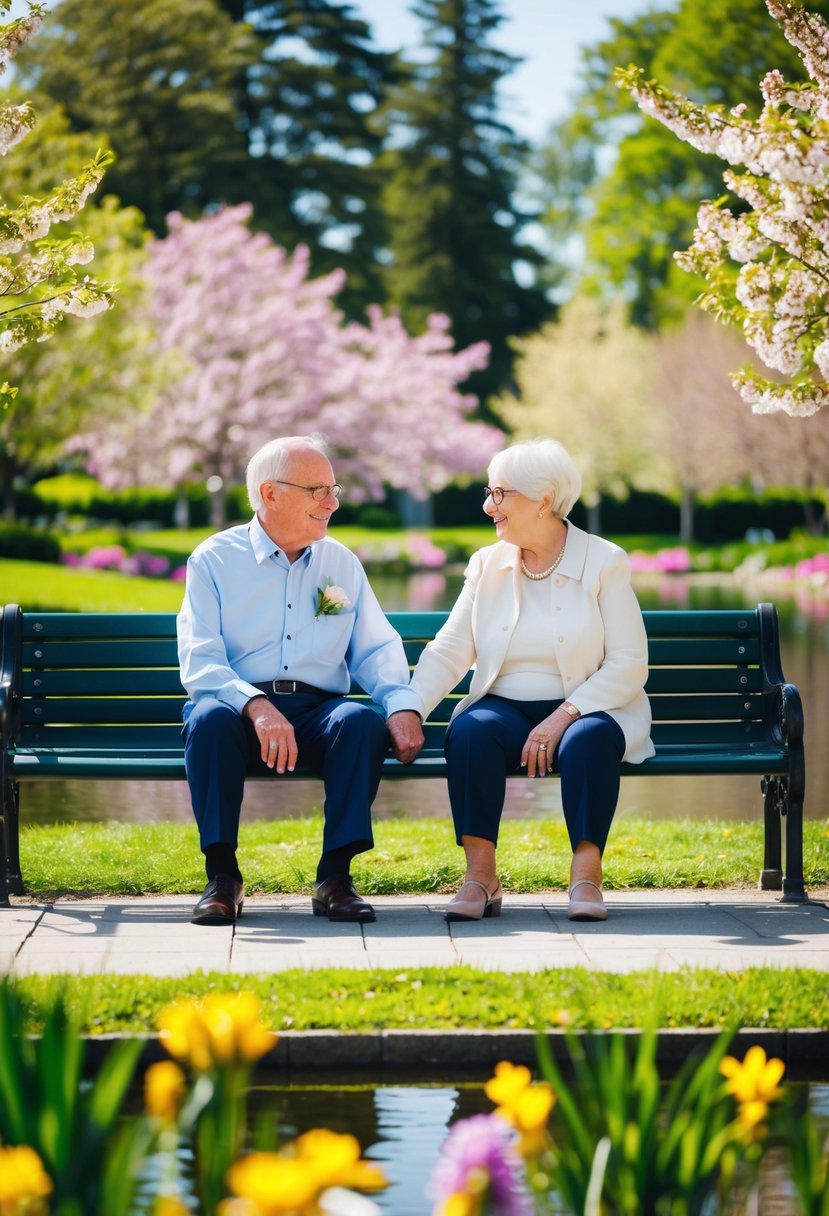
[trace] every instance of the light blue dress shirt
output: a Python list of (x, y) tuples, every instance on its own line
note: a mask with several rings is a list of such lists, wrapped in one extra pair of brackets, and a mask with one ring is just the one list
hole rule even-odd
[[(177, 619), (179, 660), (183, 685), (192, 700), (211, 695), (240, 712), (252, 697), (263, 695), (254, 684), (277, 679), (296, 679), (340, 695), (348, 692), (353, 678), (388, 715), (401, 710), (418, 710), (420, 701), (409, 688), (409, 671), (401, 639), (389, 623), (355, 554), (329, 536), (311, 546), (292, 564), (255, 519), (212, 536), (198, 546), (188, 561), (184, 601)], [(317, 615), (318, 590), (329, 582), (346, 594), (349, 603), (339, 614)]]

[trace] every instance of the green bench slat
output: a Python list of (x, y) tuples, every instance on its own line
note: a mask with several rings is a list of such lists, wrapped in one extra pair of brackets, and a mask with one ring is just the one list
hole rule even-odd
[(22, 659), (24, 667), (44, 667), (101, 669), (105, 668), (120, 669), (124, 667), (166, 667), (178, 669), (178, 658), (175, 638), (122, 641), (93, 639), (86, 641), (49, 641), (42, 639), (36, 642), (25, 642), (22, 648)]

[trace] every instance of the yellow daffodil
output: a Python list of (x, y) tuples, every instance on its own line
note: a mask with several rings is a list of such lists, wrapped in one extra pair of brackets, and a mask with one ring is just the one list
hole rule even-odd
[(152, 1065), (148, 1068), (144, 1078), (145, 1106), (148, 1114), (166, 1123), (174, 1123), (183, 1102), (186, 1090), (186, 1079), (180, 1067), (172, 1061), (163, 1061)]
[(39, 1156), (35, 1150), (27, 1146), (0, 1147), (0, 1216), (39, 1216), (47, 1211), (45, 1201), (53, 1189), (52, 1181), (46, 1172)]
[(197, 1072), (235, 1063), (249, 1063), (256, 1060), (275, 1045), (277, 1037), (260, 1022), (261, 1003), (254, 993), (244, 991), (239, 993), (209, 995), (203, 1001), (183, 1000), (174, 1002), (163, 1011), (159, 1020), (160, 1040), (170, 1054), (176, 1058), (187, 1061)]
[(353, 1135), (335, 1133), (327, 1129), (314, 1129), (297, 1138), (292, 1147), (298, 1159), (306, 1163), (325, 1187), (342, 1187), (368, 1191), (381, 1190), (389, 1184), (381, 1168), (366, 1160), (361, 1160), (359, 1143)]
[(740, 1104), (735, 1126), (739, 1138), (751, 1145), (764, 1138), (766, 1134), (764, 1123), (768, 1113), (768, 1105), (762, 1101), (751, 1101)]
[(160, 1196), (156, 1201), (153, 1209), (152, 1216), (189, 1216), (189, 1210), (180, 1198), (173, 1196)]
[(234, 1216), (238, 1213), (249, 1213), (253, 1216), (284, 1216), (314, 1209), (322, 1187), (318, 1177), (305, 1161), (295, 1157), (287, 1157), (271, 1152), (260, 1152), (245, 1156), (233, 1164), (228, 1172), (227, 1181), (230, 1190), (247, 1204), (221, 1204), (221, 1216)]
[(555, 1103), (555, 1094), (551, 1087), (545, 1083), (530, 1085), (510, 1105), (496, 1108), (495, 1114), (502, 1118), (519, 1133), (519, 1149), (524, 1157), (536, 1156), (549, 1142), (547, 1125), (550, 1113)]
[(531, 1072), (526, 1066), (520, 1065), (516, 1066), (507, 1061), (501, 1061), (495, 1067), (495, 1075), (485, 1085), (486, 1096), (498, 1107), (510, 1107), (531, 1084)]
[(474, 1194), (464, 1191), (452, 1193), (436, 1210), (435, 1216), (479, 1216), (481, 1200), (480, 1193)]
[(739, 1104), (758, 1102), (768, 1104), (781, 1096), (783, 1092), (779, 1085), (785, 1069), (783, 1062), (777, 1058), (768, 1059), (765, 1051), (760, 1045), (754, 1045), (748, 1051), (742, 1063), (731, 1056), (725, 1056), (720, 1065), (720, 1071), (726, 1078), (726, 1088)]

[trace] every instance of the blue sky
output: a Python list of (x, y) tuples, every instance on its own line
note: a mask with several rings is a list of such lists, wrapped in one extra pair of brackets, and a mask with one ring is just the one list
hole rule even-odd
[[(502, 0), (499, 6), (505, 18), (494, 41), (506, 51), (524, 57), (524, 63), (504, 81), (503, 114), (519, 133), (534, 141), (541, 138), (550, 123), (565, 114), (576, 83), (580, 47), (594, 43), (607, 35), (609, 17), (630, 18), (659, 5), (652, 0)], [(410, 14), (411, 0), (350, 0), (354, 8), (368, 21), (379, 44), (386, 49), (415, 48), (420, 42), (420, 23)]]

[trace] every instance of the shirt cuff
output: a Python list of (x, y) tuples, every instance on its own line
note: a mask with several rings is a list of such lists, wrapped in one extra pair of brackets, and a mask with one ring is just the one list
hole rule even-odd
[(265, 696), (261, 689), (246, 682), (242, 682), (225, 690), (219, 699), (233, 708), (241, 715), (247, 703), (255, 697)]
[(412, 689), (402, 688), (386, 696), (384, 700), (384, 707), (387, 719), (394, 713), (402, 711), (413, 711), (422, 714), (420, 699)]

